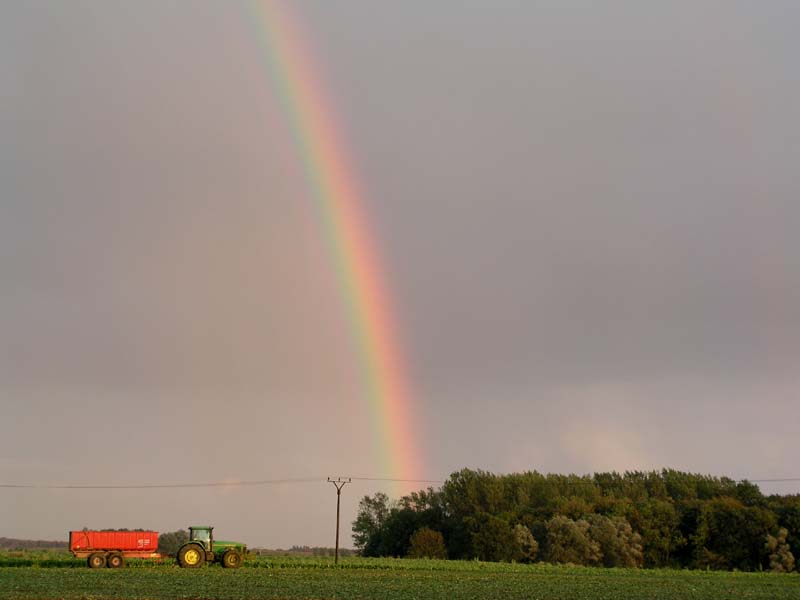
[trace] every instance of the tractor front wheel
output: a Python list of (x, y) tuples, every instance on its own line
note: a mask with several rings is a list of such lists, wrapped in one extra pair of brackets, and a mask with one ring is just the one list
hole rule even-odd
[(191, 544), (183, 547), (179, 550), (177, 557), (177, 561), (180, 567), (187, 568), (197, 568), (202, 566), (205, 561), (205, 552), (201, 547), (195, 544)]
[(222, 566), (225, 568), (240, 568), (242, 561), (242, 557), (240, 553), (234, 550), (229, 550), (223, 553), (222, 560)]

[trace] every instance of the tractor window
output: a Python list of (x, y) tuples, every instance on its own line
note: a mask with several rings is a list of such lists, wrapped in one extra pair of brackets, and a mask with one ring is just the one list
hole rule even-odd
[(209, 530), (193, 530), (191, 539), (195, 541), (200, 541), (206, 543), (210, 541), (210, 534)]

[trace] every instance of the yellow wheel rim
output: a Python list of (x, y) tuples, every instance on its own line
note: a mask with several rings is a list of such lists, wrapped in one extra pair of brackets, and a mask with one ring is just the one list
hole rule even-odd
[(198, 551), (193, 549), (191, 549), (186, 551), (184, 555), (184, 559), (185, 563), (191, 565), (197, 565), (200, 559), (200, 555)]

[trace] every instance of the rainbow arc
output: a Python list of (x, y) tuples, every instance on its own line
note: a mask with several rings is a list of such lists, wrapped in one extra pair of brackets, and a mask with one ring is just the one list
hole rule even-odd
[(338, 128), (306, 42), (290, 12), (288, 2), (259, 0), (252, 6), (259, 28), (263, 53), (268, 63), (271, 78), (293, 135), (309, 188), (309, 195), (336, 272), (341, 296), (358, 356), (366, 401), (371, 409), (382, 466), (393, 478), (408, 479), (420, 476), (418, 456), (410, 415), (411, 399), (410, 387), (392, 305), (378, 246), (375, 242), (355, 171), (351, 166), (346, 146)]

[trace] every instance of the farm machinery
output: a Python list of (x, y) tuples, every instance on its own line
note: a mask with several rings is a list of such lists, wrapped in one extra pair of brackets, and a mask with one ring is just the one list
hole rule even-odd
[[(75, 557), (86, 558), (89, 568), (124, 568), (126, 558), (163, 558), (158, 552), (158, 531), (70, 531), (70, 550)], [(186, 568), (199, 568), (205, 563), (219, 562), (224, 568), (237, 568), (241, 566), (247, 551), (246, 545), (238, 542), (214, 540), (212, 526), (191, 526), (189, 540), (180, 547), (177, 553), (177, 561), (180, 566)]]

